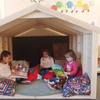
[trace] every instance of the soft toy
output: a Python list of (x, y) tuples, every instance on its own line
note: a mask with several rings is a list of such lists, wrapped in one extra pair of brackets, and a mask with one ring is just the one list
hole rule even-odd
[(59, 89), (63, 89), (63, 86), (67, 80), (67, 77), (65, 76), (58, 76), (58, 80), (56, 80), (56, 83), (51, 84), (51, 82), (48, 82), (49, 89), (50, 88), (54, 90)]

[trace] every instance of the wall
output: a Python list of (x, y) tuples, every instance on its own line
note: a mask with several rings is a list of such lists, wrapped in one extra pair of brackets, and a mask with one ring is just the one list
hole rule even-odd
[[(67, 6), (63, 6), (62, 8), (58, 8), (57, 11), (61, 12), (63, 9), (63, 12), (61, 13), (63, 13), (76, 18), (91, 24), (93, 24), (99, 27), (100, 27), (100, 12), (99, 14), (100, 10), (100, 2), (99, 0), (70, 0), (71, 2), (72, 2), (74, 6), (71, 9), (70, 6), (66, 7)], [(0, 9), (2, 9), (1, 12), (1, 18), (5, 18), (3, 17), (8, 16), (25, 8), (36, 3), (33, 1), (36, 1), (37, 2), (37, 4), (39, 0), (5, 0), (0, 0)], [(45, 6), (56, 10), (55, 6), (52, 5), (56, 5), (57, 1), (58, 3), (59, 0), (44, 0), (40, 0), (42, 2), (38, 3), (40, 4)], [(79, 1), (81, 1), (84, 3), (82, 4), (87, 4), (89, 5), (89, 11), (90, 9), (89, 13), (87, 10), (83, 12), (82, 13), (83, 9), (81, 6), (81, 3), (80, 5), (79, 3), (77, 7), (77, 2)], [(60, 0), (61, 1), (62, 3), (62, 4), (67, 5), (66, 4), (69, 0), (64, 0)], [(99, 47), (100, 45), (100, 34), (99, 36)], [(61, 4), (59, 4), (57, 6), (61, 7), (60, 6)], [(70, 11), (74, 10), (74, 12), (73, 13)], [(88, 6), (86, 7), (84, 8), (88, 8)], [(98, 55), (100, 58), (100, 54)], [(68, 11), (68, 12), (65, 11), (69, 10)], [(75, 12), (78, 11), (77, 13)], [(78, 7), (79, 5), (80, 7)], [(98, 51), (100, 52), (100, 50)]]
[(50, 36), (48, 37), (13, 37), (13, 59), (18, 60), (28, 60), (30, 63), (30, 67), (32, 67), (40, 63), (40, 59), (42, 55), (42, 51), (41, 53), (43, 47), (47, 47), (49, 49), (51, 57), (52, 55), (53, 57), (53, 44), (60, 43), (68, 43), (69, 45), (69, 37), (67, 36), (56, 36), (58, 37), (54, 36), (50, 37)]

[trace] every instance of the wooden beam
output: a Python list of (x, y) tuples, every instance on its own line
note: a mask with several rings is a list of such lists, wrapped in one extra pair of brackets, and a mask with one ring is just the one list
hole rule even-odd
[(78, 26), (78, 27), (82, 27), (89, 30), (91, 34), (91, 31), (93, 31), (97, 33), (100, 33), (100, 28), (89, 24), (90, 23), (85, 22), (80, 20), (67, 15), (62, 13), (60, 13), (56, 11), (51, 9), (47, 9), (46, 7), (39, 5), (37, 5), (37, 10), (41, 11), (56, 17), (63, 20)]
[(19, 30), (21, 29), (19, 28), (22, 28), (26, 26), (30, 26), (29, 25), (34, 23), (35, 22), (37, 21), (32, 21), (28, 20), (26, 21), (25, 21), (19, 24), (12, 27), (5, 31), (0, 34), (2, 36), (7, 36), (7, 34), (10, 34), (15, 32)]
[[(34, 27), (32, 26), (38, 22), (35, 22), (33, 23), (30, 24), (30, 23), (25, 26), (21, 27), (17, 30), (12, 32), (12, 33), (7, 34), (6, 36), (15, 36), (16, 34), (20, 34), (20, 32), (25, 30), (26, 32), (29, 28), (30, 27)], [(26, 31), (26, 29), (27, 29), (27, 30)]]
[(12, 38), (8, 38), (8, 49), (12, 56), (11, 60), (13, 60), (13, 47), (12, 42)]
[(74, 34), (74, 33), (65, 29), (66, 28), (60, 27), (60, 26), (55, 24), (51, 22), (43, 21), (42, 19), (41, 23), (43, 23), (53, 28), (54, 27), (55, 27), (64, 31), (66, 31), (65, 35), (66, 33), (72, 35)]
[(81, 44), (81, 40), (82, 42), (81, 36), (78, 35), (77, 38), (77, 62), (79, 67), (81, 67), (81, 55), (82, 57), (81, 51), (81, 46), (82, 48)]
[(54, 30), (62, 33), (66, 35), (69, 35), (69, 33), (62, 29), (58, 27), (57, 28), (54, 24), (53, 26), (48, 24), (44, 23), (47, 27)]
[(3, 41), (1, 36), (0, 39), (0, 55), (3, 50)]
[[(85, 33), (90, 33), (90, 31), (86, 29), (73, 24), (60, 19), (54, 18), (49, 18), (50, 22), (53, 22), (64, 26), (68, 29), (70, 30), (74, 30), (76, 32), (80, 34), (81, 33), (82, 35), (83, 31)], [(48, 20), (47, 18), (46, 20)]]
[(64, 27), (63, 23), (62, 25), (57, 22), (55, 23), (56, 22), (52, 23), (54, 22), (47, 19), (41, 19), (41, 21), (52, 25), (53, 26), (54, 25), (58, 27), (63, 29), (64, 30), (68, 31), (69, 33), (73, 33), (77, 35), (81, 35), (83, 34), (78, 31), (73, 30), (70, 28), (71, 29)]
[(69, 49), (73, 49), (73, 36), (71, 35), (69, 35)]
[(73, 39), (72, 43), (73, 41), (73, 49), (76, 54), (77, 54), (77, 35), (74, 35), (72, 39)]
[(3, 50), (7, 50), (8, 52), (8, 38), (7, 37), (3, 37)]
[(33, 25), (29, 25), (28, 27), (25, 27), (19, 31), (15, 32), (14, 34), (10, 34), (9, 37), (12, 37), (22, 33), (28, 30), (33, 28)]
[(96, 99), (97, 87), (97, 74), (98, 60), (98, 34), (94, 32), (93, 31), (92, 38), (92, 59), (91, 64), (92, 62), (91, 66), (92, 64), (91, 69), (91, 99)]

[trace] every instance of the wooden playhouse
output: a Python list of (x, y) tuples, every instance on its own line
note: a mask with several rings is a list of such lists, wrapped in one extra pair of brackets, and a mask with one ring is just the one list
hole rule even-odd
[[(44, 6), (37, 4), (35, 4), (9, 16), (5, 18), (0, 20), (0, 52), (1, 54), (2, 50), (9, 50), (13, 55), (12, 38), (13, 37), (14, 37), (21, 33), (26, 31), (32, 28), (41, 27), (46, 27), (55, 30), (64, 34), (69, 35), (69, 48), (74, 50), (77, 54), (77, 61), (80, 67), (82, 64), (83, 74), (87, 72), (91, 80), (91, 95), (87, 96), (79, 96), (69, 97), (72, 98), (87, 98), (96, 99), (96, 95), (97, 77), (97, 67), (98, 49), (98, 35), (100, 31), (100, 29), (99, 28), (89, 24), (82, 21), (66, 15), (60, 12), (58, 12)], [(63, 98), (61, 94), (55, 94), (57, 95), (38, 97), (20, 96), (16, 95), (12, 98), (60, 98), (58, 99)], [(7, 97), (6, 97), (0, 96), (0, 98), (9, 98)]]

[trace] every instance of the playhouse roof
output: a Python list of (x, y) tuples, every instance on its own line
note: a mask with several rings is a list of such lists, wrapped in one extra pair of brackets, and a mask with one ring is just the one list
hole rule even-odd
[(69, 35), (76, 35), (91, 34), (93, 32), (99, 33), (100, 32), (100, 28), (97, 27), (89, 24), (80, 20), (74, 18), (60, 12), (53, 10), (42, 5), (36, 4), (33, 5), (28, 7), (18, 12), (6, 17), (6, 18), (0, 20), (0, 36), (7, 36), (12, 37), (22, 33), (29, 30), (33, 28), (43, 27), (52, 29), (56, 31), (58, 31), (64, 34)]

